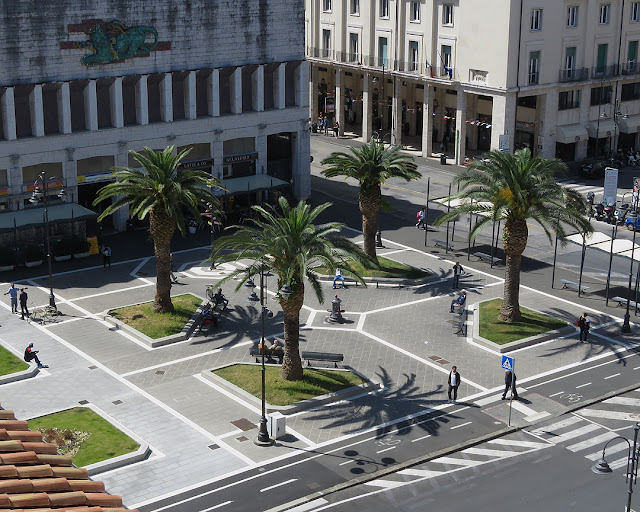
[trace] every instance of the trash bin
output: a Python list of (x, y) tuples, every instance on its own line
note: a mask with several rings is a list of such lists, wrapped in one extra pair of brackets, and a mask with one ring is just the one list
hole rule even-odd
[(443, 152), (440, 157), (440, 161), (441, 165), (447, 165), (446, 159), (448, 158), (446, 156)]
[(286, 416), (279, 412), (274, 412), (267, 415), (267, 428), (269, 435), (272, 439), (278, 439), (286, 435)]
[(312, 123), (312, 131), (313, 133), (317, 133), (318, 126), (317, 123)]
[(94, 255), (99, 253), (98, 241), (96, 236), (90, 236), (86, 238), (89, 245), (89, 251), (90, 255)]

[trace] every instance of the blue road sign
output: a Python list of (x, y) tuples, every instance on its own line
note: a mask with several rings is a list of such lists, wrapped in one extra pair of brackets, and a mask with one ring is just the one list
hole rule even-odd
[(506, 370), (514, 371), (515, 366), (515, 362), (514, 358), (503, 355), (501, 363), (501, 367)]

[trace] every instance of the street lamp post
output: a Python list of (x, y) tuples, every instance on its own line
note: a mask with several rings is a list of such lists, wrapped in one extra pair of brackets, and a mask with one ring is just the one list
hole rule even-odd
[(626, 311), (624, 317), (623, 325), (621, 331), (624, 334), (628, 334), (632, 332), (630, 324), (630, 303), (631, 287), (633, 275), (633, 267), (636, 235), (636, 231), (634, 228), (633, 235), (632, 250), (630, 262), (630, 267), (627, 298)]
[(633, 447), (629, 440), (622, 436), (618, 436), (613, 438), (608, 441), (603, 448), (602, 457), (596, 465), (592, 466), (592, 471), (597, 474), (607, 474), (613, 472), (604, 457), (606, 448), (612, 441), (619, 440), (625, 441), (629, 445), (626, 472), (626, 482), (628, 482), (628, 494), (627, 499), (626, 512), (631, 512), (631, 502), (633, 490), (633, 485), (637, 483), (637, 473), (640, 460), (640, 451), (637, 443), (640, 430), (640, 423), (636, 423), (634, 427)]
[[(44, 170), (35, 181), (32, 196), (29, 200), (32, 204), (37, 204), (42, 200), (44, 204), (45, 228), (45, 235), (47, 251), (48, 273), (48, 282), (50, 291), (49, 302), (50, 307), (57, 309), (53, 289), (52, 266), (52, 260), (49, 229), (48, 200), (48, 189), (49, 181), (59, 179), (51, 177), (47, 178)], [(66, 194), (63, 188), (57, 197), (63, 198)], [(38, 182), (42, 185), (42, 189), (38, 186)]]

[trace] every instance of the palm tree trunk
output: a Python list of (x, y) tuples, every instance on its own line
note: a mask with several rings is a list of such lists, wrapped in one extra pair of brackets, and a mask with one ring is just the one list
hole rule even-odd
[(376, 251), (375, 239), (377, 230), (377, 218), (381, 204), (381, 192), (379, 184), (363, 189), (361, 185), (359, 196), (359, 207), (362, 214), (362, 228), (364, 240), (364, 252), (374, 261), (378, 263)]
[(303, 377), (303, 368), (299, 350), (299, 327), (300, 323), (299, 318), (300, 311), (303, 304), (304, 294), (304, 284), (301, 278), (295, 284), (294, 293), (287, 299), (282, 298), (280, 301), (284, 316), (284, 341), (285, 349), (281, 373), (281, 377), (286, 380), (291, 381), (301, 380)]
[(152, 310), (158, 313), (168, 313), (174, 311), (170, 293), (171, 288), (170, 269), (171, 271), (170, 252), (170, 242), (175, 230), (175, 222), (167, 216), (163, 209), (153, 209), (150, 214), (150, 233), (153, 239), (157, 278), (155, 298)]
[(528, 236), (528, 229), (525, 219), (508, 219), (505, 224), (505, 228), (503, 234), (503, 244), (506, 256), (505, 269), (504, 297), (501, 309), (499, 313), (499, 320), (505, 322), (512, 323), (520, 321), (521, 315), (519, 304), (519, 295), (521, 264), (521, 257), (527, 244)]

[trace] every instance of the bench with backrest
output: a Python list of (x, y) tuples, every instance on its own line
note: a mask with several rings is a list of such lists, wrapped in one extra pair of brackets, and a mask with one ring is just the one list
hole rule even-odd
[(336, 353), (318, 352), (304, 351), (301, 354), (302, 359), (307, 362), (307, 366), (311, 366), (311, 361), (320, 362), (333, 362), (336, 369), (338, 367), (337, 363), (344, 361), (344, 355)]
[(476, 252), (472, 255), (480, 259), (478, 260), (489, 262), (495, 264), (499, 263), (503, 260), (499, 259), (501, 258), (493, 257), (489, 254), (481, 252)]
[(434, 243), (436, 247), (448, 247), (448, 249), (452, 250), (454, 249), (454, 245), (452, 242), (448, 242), (444, 240), (438, 239), (433, 239)]
[(577, 291), (578, 291), (579, 288), (581, 293), (586, 293), (586, 291), (590, 288), (588, 287), (583, 285), (579, 285), (579, 284), (572, 281), (562, 279), (561, 282), (563, 285), (562, 289), (563, 288), (569, 289)]
[[(622, 297), (617, 296), (610, 299), (613, 301), (618, 303), (618, 306), (626, 306), (628, 300)], [(637, 305), (636, 301), (629, 300), (629, 305), (635, 309)]]
[[(281, 347), (279, 347), (274, 350), (270, 350), (269, 348), (264, 348), (264, 355), (269, 363), (275, 364), (275, 358), (279, 359), (278, 360), (278, 364), (282, 364), (284, 355), (284, 349)], [(259, 345), (252, 345), (250, 348), (250, 356), (256, 358), (256, 363), (259, 363), (261, 359), (263, 353), (262, 349), (257, 346)]]
[(466, 321), (466, 315), (462, 314), (467, 310), (464, 306), (460, 306), (460, 314), (455, 317), (452, 323), (455, 330), (454, 334), (464, 334)]
[(464, 310), (464, 306), (466, 302), (467, 294), (461, 294), (458, 298), (459, 302), (457, 302), (453, 304), (453, 310), (459, 314), (462, 315), (462, 314)]

